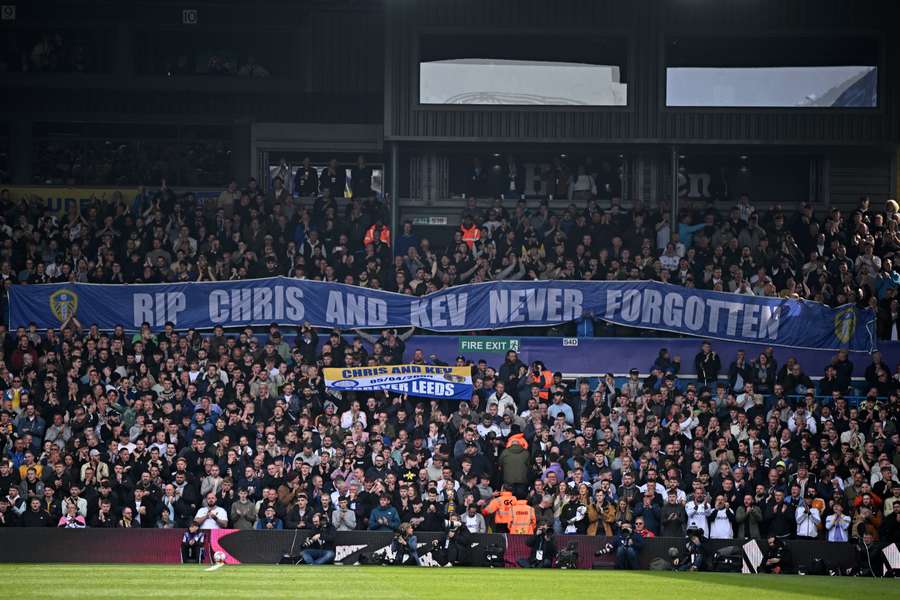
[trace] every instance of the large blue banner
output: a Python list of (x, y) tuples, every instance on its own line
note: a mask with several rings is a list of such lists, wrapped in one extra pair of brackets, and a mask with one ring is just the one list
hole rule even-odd
[(347, 328), (417, 327), (433, 331), (466, 331), (554, 325), (584, 318), (595, 318), (627, 326), (712, 338), (806, 348), (869, 351), (874, 347), (874, 312), (849, 305), (833, 308), (816, 302), (703, 291), (654, 282), (568, 281), (497, 282), (457, 286), (419, 297), (332, 283), (279, 277), (270, 279), (174, 284), (111, 285), (91, 284), (12, 285), (10, 296), (10, 323), (13, 328), (33, 322), (40, 328), (57, 327), (74, 315), (84, 327), (95, 324), (106, 331), (120, 325), (135, 331), (146, 321), (156, 329), (171, 321), (178, 329), (278, 324), (289, 325), (309, 321), (313, 326)]

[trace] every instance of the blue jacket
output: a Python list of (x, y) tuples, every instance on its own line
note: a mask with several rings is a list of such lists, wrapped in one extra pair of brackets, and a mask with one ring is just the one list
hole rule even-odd
[[(369, 530), (386, 531), (394, 531), (400, 524), (400, 519), (397, 511), (392, 505), (385, 508), (378, 506), (371, 511), (369, 519)], [(387, 518), (387, 525), (383, 525), (378, 522), (382, 518)]]

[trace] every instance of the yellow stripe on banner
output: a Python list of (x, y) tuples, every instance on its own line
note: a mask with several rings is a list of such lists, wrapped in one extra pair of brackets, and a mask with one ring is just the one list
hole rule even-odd
[(76, 187), (54, 186), (8, 186), (10, 199), (14, 201), (27, 200), (31, 202), (41, 202), (51, 212), (61, 216), (66, 213), (72, 208), (82, 209), (87, 205), (96, 201), (103, 202), (125, 202), (127, 207), (138, 193), (138, 187)]

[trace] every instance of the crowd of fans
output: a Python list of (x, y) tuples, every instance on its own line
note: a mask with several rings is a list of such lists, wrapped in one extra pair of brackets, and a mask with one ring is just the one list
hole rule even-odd
[(722, 214), (714, 205), (684, 206), (673, 224), (667, 207), (622, 206), (617, 196), (602, 201), (584, 168), (572, 186), (577, 190), (583, 177), (589, 180), (575, 198), (586, 197), (555, 213), (545, 201), (532, 211), (523, 199), (482, 201), (470, 195), (449, 244), (441, 245), (419, 235), (408, 220), (392, 238), (385, 204), (372, 193), (372, 170), (361, 156), (348, 184), (345, 173), (333, 160), (321, 173), (307, 163), (296, 172), (291, 193), (277, 176), (267, 192), (252, 179), (243, 189), (233, 180), (217, 199), (201, 202), (191, 194), (178, 194), (165, 183), (132, 199), (98, 203), (84, 211), (47, 215), (38, 201), (11, 203), (4, 192), (2, 275), (5, 284), (70, 280), (94, 282), (142, 282), (216, 280), (282, 275), (329, 280), (418, 295), (456, 284), (502, 279), (656, 280), (685, 286), (743, 294), (806, 298), (834, 305), (857, 303), (877, 311), (877, 334), (882, 339), (900, 340), (900, 274), (892, 262), (900, 244), (898, 202), (889, 199), (879, 211), (864, 196), (849, 214), (836, 208), (818, 216), (808, 203), (791, 212), (778, 205), (757, 211), (746, 194)]
[[(681, 360), (662, 350), (653, 365), (637, 365), (625, 383), (611, 376), (570, 386), (540, 362), (524, 365), (512, 351), (500, 365), (473, 364), (475, 393), (459, 404), (380, 393), (335, 393), (325, 389), (321, 367), (427, 361), (421, 349), (406, 350), (404, 336), (387, 330), (371, 344), (302, 325), (292, 340), (274, 325), (258, 339), (252, 330), (201, 335), (172, 329), (104, 332), (70, 320), (58, 331), (0, 330), (0, 449), (0, 526), (108, 527), (303, 528), (438, 531), (453, 523), (470, 531), (555, 532), (642, 538), (701, 530), (703, 537), (897, 541), (900, 518), (898, 395), (900, 376), (875, 353), (862, 381), (851, 381), (853, 366), (845, 352), (826, 365), (778, 364), (773, 355), (722, 357), (706, 342), (692, 361), (696, 380), (681, 377)], [(446, 248), (436, 248), (407, 222), (393, 240), (386, 224), (386, 205), (371, 193), (371, 170), (362, 157), (351, 173), (349, 202), (342, 168), (300, 170), (294, 185), (306, 195), (294, 199), (278, 177), (266, 193), (252, 179), (244, 190), (233, 180), (219, 196), (202, 204), (167, 187), (61, 215), (47, 214), (36, 202), (11, 202), (4, 191), (0, 228), (3, 286), (65, 281), (116, 283), (207, 280), (289, 275), (420, 294), (460, 283), (502, 279), (651, 279), (736, 293), (801, 296), (835, 304), (860, 301), (878, 309), (880, 337), (897, 339), (897, 274), (892, 262), (900, 216), (893, 200), (879, 213), (864, 198), (848, 217), (837, 209), (817, 218), (809, 204), (792, 213), (776, 208), (757, 212), (746, 195), (722, 217), (712, 208), (683, 212), (673, 225), (667, 211), (590, 198), (555, 215), (545, 203), (532, 212), (521, 202), (467, 200), (459, 230)], [(846, 400), (857, 387), (865, 398), (857, 405)], [(816, 386), (804, 369), (823, 376)]]
[(452, 402), (378, 393), (326, 391), (320, 368), (326, 366), (426, 362), (422, 349), (407, 349), (401, 335), (386, 330), (371, 346), (332, 331), (325, 340), (309, 325), (299, 327), (292, 345), (274, 324), (260, 342), (250, 329), (229, 336), (220, 328), (208, 337), (173, 330), (107, 333), (68, 325), (61, 331), (2, 331), (2, 409), (0, 413), (0, 526), (116, 527), (287, 528), (388, 531), (442, 531), (455, 525), (469, 532), (560, 533), (628, 537), (681, 536), (692, 529), (711, 539), (793, 538), (890, 544), (900, 536), (898, 381), (876, 355), (866, 370), (867, 397), (857, 406), (847, 403), (853, 366), (844, 352), (834, 356), (817, 391), (794, 360), (779, 366), (773, 356), (721, 358), (709, 342), (703, 343), (693, 361), (697, 380), (680, 378), (681, 359), (662, 351), (643, 377), (636, 367), (624, 383), (609, 375), (592, 387), (586, 380), (570, 386), (538, 360), (527, 366), (511, 351), (500, 364), (472, 363), (475, 389), (470, 401)]

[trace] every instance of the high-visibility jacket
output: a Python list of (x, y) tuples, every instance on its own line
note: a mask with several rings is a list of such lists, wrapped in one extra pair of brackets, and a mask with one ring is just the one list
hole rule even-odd
[(540, 375), (533, 375), (533, 370), (531, 373), (531, 383), (539, 385), (542, 389), (539, 393), (539, 397), (544, 400), (549, 400), (550, 388), (553, 384), (553, 375), (551, 371), (544, 369), (546, 370), (541, 371)]
[(472, 249), (476, 243), (480, 238), (481, 233), (480, 228), (474, 224), (467, 229), (464, 225), (460, 225), (460, 230), (462, 233), (462, 240)]
[[(375, 231), (376, 225), (371, 225), (368, 229), (365, 234), (363, 242), (365, 246), (375, 242)], [(380, 231), (379, 238), (381, 242), (389, 246), (390, 245), (391, 235), (390, 230), (387, 226), (382, 226)]]
[(513, 507), (512, 518), (510, 522), (509, 532), (512, 534), (518, 534), (533, 535), (536, 524), (536, 518), (534, 508), (528, 504), (527, 500), (522, 499), (516, 501)]
[(515, 495), (508, 491), (502, 491), (499, 496), (493, 498), (483, 511), (484, 516), (488, 516), (494, 513), (494, 524), (509, 524), (512, 518), (513, 508), (516, 501)]

